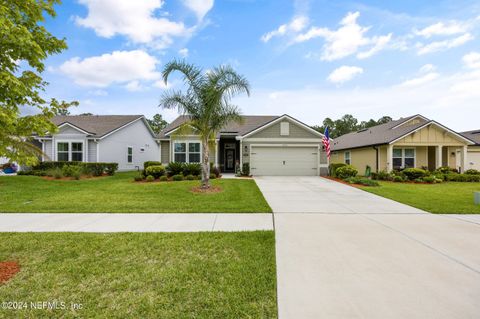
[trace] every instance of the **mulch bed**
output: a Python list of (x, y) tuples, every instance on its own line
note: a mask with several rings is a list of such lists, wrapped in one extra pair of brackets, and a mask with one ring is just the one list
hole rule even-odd
[(220, 187), (216, 186), (210, 186), (210, 188), (206, 189), (204, 189), (199, 186), (195, 187), (194, 186), (191, 190), (191, 192), (196, 193), (218, 193), (223, 191), (224, 190)]
[(20, 266), (17, 262), (13, 261), (7, 261), (3, 262), (0, 262), (0, 284), (7, 282), (10, 279), (17, 273), (20, 271)]
[(333, 181), (341, 183), (347, 185), (357, 188), (362, 188), (363, 185), (355, 184), (351, 184), (341, 179), (329, 176), (322, 176), (322, 178), (328, 179)]

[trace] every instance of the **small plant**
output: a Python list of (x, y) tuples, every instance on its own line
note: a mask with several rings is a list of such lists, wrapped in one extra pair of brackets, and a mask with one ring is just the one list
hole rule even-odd
[(183, 174), (184, 176), (191, 175), (197, 176), (200, 175), (201, 171), (201, 164), (197, 163), (185, 163), (183, 169)]
[(179, 175), (183, 174), (184, 165), (186, 164), (179, 162), (170, 162), (166, 168), (167, 175), (170, 176)]
[(54, 169), (53, 169), (50, 176), (54, 177), (56, 179), (61, 179), (63, 177), (63, 173), (61, 168), (56, 168)]
[(395, 182), (403, 182), (405, 181), (403, 177), (399, 176), (394, 176), (392, 181)]
[(424, 182), (423, 178), (418, 178), (413, 181), (416, 183), (423, 183)]
[(75, 172), (72, 174), (72, 177), (76, 180), (80, 180), (81, 176), (81, 174), (80, 170)]
[(165, 174), (166, 171), (164, 166), (160, 165), (155, 165), (151, 166), (148, 166), (145, 170), (146, 175), (150, 175), (157, 179)]
[(444, 174), (454, 173), (458, 173), (458, 170), (454, 168), (452, 168), (448, 166), (442, 166), (444, 167), (440, 167), (435, 170)]
[(143, 180), (143, 177), (140, 175), (138, 175), (134, 177), (134, 181), (137, 181), (138, 182)]
[(179, 174), (175, 175), (173, 175), (172, 180), (175, 181), (183, 181), (184, 179), (183, 175)]
[(367, 186), (379, 186), (379, 184), (377, 181), (366, 178), (356, 177), (350, 177), (346, 179), (345, 180), (345, 181), (351, 184), (357, 184)]
[(480, 171), (475, 169), (469, 169), (465, 171), (464, 174), (471, 175), (480, 175)]
[(350, 165), (344, 165), (346, 166), (342, 166), (336, 169), (335, 175), (339, 178), (342, 179), (346, 179), (350, 177), (354, 177), (358, 174), (358, 170), (354, 167)]
[(249, 163), (243, 163), (242, 166), (242, 175), (245, 176), (250, 176), (250, 167)]
[(146, 178), (146, 181), (149, 182), (153, 182), (155, 180), (154, 176), (150, 175), (149, 174)]
[(337, 169), (341, 167), (345, 166), (348, 164), (340, 163), (331, 163), (329, 166), (329, 168), (330, 176), (335, 177), (337, 177), (336, 172)]
[(165, 176), (162, 176), (158, 179), (163, 182), (164, 181), (168, 181), (168, 177), (164, 175)]
[(212, 173), (210, 175), (210, 179), (216, 179), (217, 178), (216, 174)]
[(186, 177), (185, 175), (185, 180), (195, 180), (196, 179), (194, 175), (187, 175)]
[(433, 176), (426, 176), (422, 178), (423, 182), (427, 183), (432, 184), (436, 182), (436, 178)]
[(387, 170), (382, 170), (377, 173), (377, 179), (380, 180), (385, 181), (392, 180), (393, 176), (393, 174), (386, 171)]
[(422, 170), (424, 169), (414, 168), (407, 168), (402, 171), (402, 173), (410, 180), (414, 180), (425, 177), (426, 176), (429, 174), (428, 171)]
[(76, 175), (80, 175), (82, 170), (82, 169), (80, 166), (76, 165), (64, 165), (62, 169), (63, 176), (68, 177), (73, 177)]

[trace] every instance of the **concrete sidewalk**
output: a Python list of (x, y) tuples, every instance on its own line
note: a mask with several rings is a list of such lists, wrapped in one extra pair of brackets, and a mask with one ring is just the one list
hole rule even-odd
[(240, 231), (273, 230), (273, 221), (272, 214), (173, 214), (157, 214), (153, 213), (143, 214), (119, 214), (113, 213), (109, 214), (95, 213), (83, 214), (57, 213), (53, 214), (33, 213), (0, 213), (0, 232), (188, 232), (211, 231)]

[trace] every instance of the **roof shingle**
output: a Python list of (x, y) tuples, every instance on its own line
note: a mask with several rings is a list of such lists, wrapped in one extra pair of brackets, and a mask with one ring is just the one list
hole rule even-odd
[(83, 130), (88, 132), (94, 136), (101, 137), (131, 122), (135, 120), (143, 117), (143, 115), (69, 115), (67, 116), (55, 116), (51, 121), (58, 126), (59, 126), (65, 123), (69, 123)]

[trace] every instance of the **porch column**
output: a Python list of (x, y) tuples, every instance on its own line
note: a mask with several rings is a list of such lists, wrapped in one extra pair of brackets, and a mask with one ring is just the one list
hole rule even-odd
[(468, 159), (467, 161), (468, 155), (467, 157), (468, 146), (466, 145), (465, 144), (462, 148), (461, 168), (461, 173), (464, 173), (467, 169), (468, 171)]
[(218, 167), (218, 141), (220, 140), (216, 139), (215, 140), (215, 167)]
[(387, 147), (387, 171), (389, 172), (393, 170), (393, 145), (391, 144), (390, 143)]
[(442, 153), (443, 147), (443, 145), (438, 145), (440, 146), (436, 146), (436, 168), (442, 167), (443, 162), (442, 157), (443, 151)]
[(240, 154), (240, 158), (239, 156), (240, 162), (240, 169), (243, 169), (243, 142), (244, 141), (240, 140), (239, 144)]

